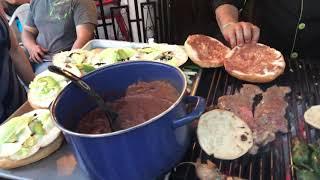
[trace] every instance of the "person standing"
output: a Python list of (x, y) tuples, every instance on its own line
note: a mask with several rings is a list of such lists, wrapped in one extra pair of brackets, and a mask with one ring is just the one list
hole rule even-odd
[(254, 42), (258, 41), (273, 47), (281, 51), (285, 56), (293, 59), (298, 58), (308, 58), (315, 59), (320, 58), (318, 43), (320, 40), (320, 14), (318, 11), (318, 7), (320, 7), (320, 1), (316, 0), (310, 0), (308, 1), (302, 0), (236, 0), (213, 0), (214, 9), (217, 22), (226, 41), (228, 41), (232, 47), (246, 43)]

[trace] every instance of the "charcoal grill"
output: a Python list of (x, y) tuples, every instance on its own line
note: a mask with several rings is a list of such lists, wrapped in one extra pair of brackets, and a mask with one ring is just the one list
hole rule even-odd
[[(219, 160), (207, 155), (201, 148), (194, 133), (193, 141), (183, 162), (195, 162), (197, 158), (201, 159), (203, 163), (208, 159), (215, 163), (221, 171), (226, 174), (252, 180), (260, 179), (261, 180), (269, 179), (274, 180), (285, 180), (296, 179), (295, 173), (292, 165), (291, 150), (293, 137), (299, 137), (309, 143), (314, 141), (319, 138), (319, 132), (304, 122), (303, 115), (306, 110), (311, 106), (320, 103), (319, 89), (320, 87), (320, 65), (307, 62), (303, 60), (289, 60), (284, 74), (272, 83), (258, 85), (264, 90), (272, 85), (287, 86), (291, 87), (292, 92), (286, 97), (289, 105), (287, 108), (286, 117), (289, 121), (288, 125), (289, 133), (285, 134), (277, 134), (276, 140), (268, 145), (260, 149), (258, 155), (246, 155), (233, 161)], [(202, 77), (196, 94), (205, 97), (207, 101), (207, 107), (216, 106), (219, 96), (233, 94), (236, 90), (241, 88), (244, 82), (236, 79), (228, 75), (223, 68), (217, 69), (203, 70)], [(194, 167), (190, 165), (181, 165), (173, 169), (169, 179), (182, 180), (197, 179), (195, 172)]]

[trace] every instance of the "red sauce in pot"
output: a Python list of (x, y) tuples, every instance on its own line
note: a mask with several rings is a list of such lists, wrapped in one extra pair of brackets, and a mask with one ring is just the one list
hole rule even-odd
[[(150, 82), (139, 82), (135, 84), (129, 86), (125, 94), (125, 96), (108, 104), (108, 106), (114, 111), (118, 113), (118, 117), (116, 121), (117, 125), (120, 129), (124, 129), (132, 127), (142, 123), (160, 114), (166, 110), (178, 99), (179, 95), (178, 91), (168, 82), (164, 81), (154, 81)], [(111, 132), (107, 119), (103, 112), (98, 108), (96, 108), (85, 115), (80, 121), (77, 128), (77, 132), (81, 133), (92, 134), (98, 134)]]

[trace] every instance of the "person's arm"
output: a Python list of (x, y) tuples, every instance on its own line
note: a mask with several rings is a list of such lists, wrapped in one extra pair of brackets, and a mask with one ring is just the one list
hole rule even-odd
[(77, 38), (73, 45), (72, 49), (79, 49), (83, 47), (89, 40), (93, 39), (94, 35), (95, 26), (92, 24), (87, 23), (87, 24), (78, 25), (76, 26), (76, 30)]
[(22, 40), (23, 44), (26, 48), (28, 51), (30, 55), (30, 60), (37, 63), (41, 63), (42, 61), (43, 56), (47, 53), (47, 49), (46, 49), (42, 47), (36, 43), (36, 38), (38, 34), (38, 30), (36, 28), (28, 26), (29, 25), (24, 25), (24, 28), (22, 34)]
[(27, 3), (30, 3), (30, 0), (4, 0), (11, 4), (19, 5)]
[(74, 8), (73, 17), (76, 28), (76, 32), (77, 36), (76, 40), (73, 45), (72, 49), (76, 49), (81, 48), (90, 40), (93, 39), (94, 35), (95, 26), (97, 25), (97, 13), (95, 3), (94, 1), (82, 0), (78, 0), (75, 5)]
[(26, 55), (23, 50), (19, 45), (14, 33), (13, 33), (11, 29), (10, 30), (10, 39), (11, 43), (10, 54), (11, 58), (17, 72), (17, 73), (24, 83), (27, 85), (34, 79), (35, 75), (33, 71), (30, 63)]
[(245, 43), (255, 43), (258, 41), (260, 33), (260, 29), (256, 26), (251, 23), (247, 22), (239, 22), (239, 11), (237, 7), (231, 4), (223, 4), (219, 6), (215, 9), (215, 11), (216, 19), (219, 26), (220, 30), (224, 37), (226, 41), (230, 43), (231, 47), (233, 47), (237, 45), (242, 45)]

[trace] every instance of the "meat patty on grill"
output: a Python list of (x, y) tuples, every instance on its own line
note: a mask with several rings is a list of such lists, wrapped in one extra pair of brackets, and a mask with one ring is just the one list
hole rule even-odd
[(272, 86), (266, 90), (263, 94), (263, 98), (256, 108), (254, 112), (254, 120), (257, 127), (254, 133), (254, 138), (256, 143), (259, 144), (264, 145), (274, 140), (274, 133), (278, 132), (287, 133), (288, 131), (288, 121), (284, 118), (288, 104), (284, 98), (286, 94), (290, 93), (291, 89), (288, 87), (282, 87)]
[[(256, 154), (259, 147), (267, 144), (275, 139), (275, 132), (281, 132), (285, 133), (289, 130), (287, 128), (288, 122), (284, 117), (288, 103), (284, 100), (285, 95), (292, 90), (288, 87), (279, 87), (275, 86), (268, 88), (265, 93), (257, 86), (248, 84), (244, 84), (240, 91), (232, 95), (221, 96), (218, 100), (218, 107), (221, 109), (228, 110), (234, 113), (239, 117), (246, 122), (251, 129), (253, 133), (254, 146), (249, 150), (249, 154)], [(257, 95), (262, 93), (263, 98), (260, 103), (256, 107), (253, 114), (253, 109), (254, 99)]]
[(218, 108), (230, 111), (234, 113), (240, 118), (246, 122), (250, 128), (251, 129), (255, 129), (255, 125), (252, 110), (255, 96), (262, 93), (263, 91), (257, 86), (249, 84), (244, 84), (242, 88), (241, 87), (240, 92), (237, 92), (233, 95), (221, 96), (218, 100)]

